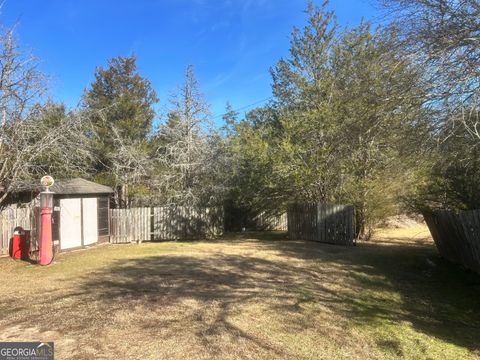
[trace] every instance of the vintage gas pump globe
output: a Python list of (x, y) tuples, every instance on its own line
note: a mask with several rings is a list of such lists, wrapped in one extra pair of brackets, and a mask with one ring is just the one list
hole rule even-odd
[(46, 175), (41, 178), (41, 185), (45, 186), (47, 189), (54, 185), (54, 180), (52, 176)]
[(41, 220), (39, 248), (39, 258), (38, 263), (41, 265), (48, 265), (52, 262), (53, 258), (52, 228), (53, 197), (54, 193), (49, 191), (49, 189), (54, 183), (54, 179), (50, 176), (44, 176), (41, 180), (41, 185), (45, 186), (46, 190), (40, 193), (40, 208)]
[(46, 175), (41, 178), (41, 185), (45, 187), (45, 191), (40, 193), (40, 208), (53, 208), (53, 192), (50, 192), (49, 188), (54, 185), (54, 180), (52, 176)]

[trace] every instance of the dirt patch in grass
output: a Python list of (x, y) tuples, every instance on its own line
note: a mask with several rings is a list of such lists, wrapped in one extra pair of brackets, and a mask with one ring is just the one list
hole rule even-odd
[(114, 245), (60, 255), (52, 266), (44, 268), (0, 258), (0, 341), (29, 340), (55, 341), (56, 355), (61, 359), (120, 359), (143, 358), (245, 359), (272, 358), (298, 359), (477, 358), (480, 344), (480, 277), (451, 265), (439, 258), (425, 227), (418, 226), (411, 229), (382, 230), (371, 242), (348, 248), (285, 239), (285, 233), (233, 234), (214, 242), (188, 242), (146, 243), (139, 245)]

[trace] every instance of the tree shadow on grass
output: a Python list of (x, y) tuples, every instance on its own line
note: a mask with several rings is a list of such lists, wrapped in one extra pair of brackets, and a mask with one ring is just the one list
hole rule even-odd
[[(317, 260), (331, 264), (341, 265), (342, 269), (349, 269), (349, 276), (363, 291), (356, 292), (348, 304), (348, 316), (356, 322), (362, 324), (373, 324), (379, 319), (394, 321), (406, 321), (418, 330), (430, 336), (436, 337), (479, 353), (480, 349), (480, 275), (471, 272), (440, 258), (432, 241), (414, 240), (407, 238), (395, 238), (382, 242), (361, 243), (357, 248), (338, 247), (315, 243), (279, 242), (265, 245), (291, 257)], [(372, 291), (397, 293), (400, 297), (400, 301), (384, 297), (376, 298)], [(392, 344), (391, 349), (398, 353), (398, 344)], [(389, 344), (378, 345), (390, 347)]]
[[(480, 347), (480, 276), (467, 272), (441, 259), (431, 243), (406, 241), (408, 239), (394, 239), (390, 242), (363, 244), (356, 248), (348, 248), (307, 242), (281, 241), (283, 234), (254, 234), (248, 236), (257, 238), (256, 246), (259, 251), (273, 251), (280, 258), (268, 259), (251, 255), (246, 256), (222, 254), (215, 254), (202, 258), (186, 256), (153, 257), (119, 262), (108, 270), (108, 274), (89, 280), (84, 287), (84, 291), (97, 291), (97, 297), (108, 299), (113, 297), (137, 299), (141, 297), (159, 306), (174, 303), (187, 298), (196, 300), (204, 304), (213, 301), (218, 302), (220, 309), (215, 320), (206, 327), (200, 327), (199, 336), (219, 334), (223, 331), (251, 340), (255, 340), (228, 321), (229, 316), (241, 306), (249, 302), (260, 302), (270, 309), (283, 312), (287, 318), (290, 313), (289, 326), (294, 326), (297, 318), (299, 329), (311, 326), (305, 319), (292, 316), (301, 310), (301, 304), (311, 302), (319, 303), (337, 313), (360, 324), (374, 324), (379, 319), (408, 322), (421, 332), (477, 352)], [(400, 301), (380, 295), (385, 291), (400, 295)], [(281, 351), (261, 342), (258, 338), (257, 345), (270, 350)], [(342, 290), (331, 288), (337, 281), (344, 281)], [(298, 265), (298, 260), (307, 261), (310, 266)]]
[[(219, 241), (223, 251), (194, 253), (154, 255), (145, 257), (116, 260), (113, 264), (85, 275), (75, 288), (60, 289), (36, 300), (36, 307), (30, 310), (37, 322), (47, 330), (55, 329), (63, 333), (78, 334), (119, 326), (115, 314), (132, 312), (137, 326), (148, 334), (155, 334), (162, 330), (162, 337), (176, 338), (187, 332), (192, 334), (212, 356), (222, 354), (224, 342), (217, 340), (228, 336), (230, 343), (246, 343), (276, 357), (296, 357), (277, 342), (269, 340), (268, 335), (250, 331), (248, 326), (240, 326), (234, 319), (253, 305), (253, 316), (276, 317), (273, 321), (282, 323), (284, 332), (302, 331), (310, 327), (321, 337), (331, 337), (331, 324), (322, 325), (311, 320), (306, 312), (306, 305), (312, 304), (337, 315), (339, 337), (350, 321), (360, 324), (374, 324), (379, 320), (397, 322), (406, 321), (421, 332), (474, 351), (478, 349), (480, 341), (480, 277), (462, 270), (440, 259), (432, 244), (406, 242), (402, 239), (379, 244), (371, 243), (349, 248), (308, 242), (284, 240), (284, 234), (265, 234), (251, 233), (238, 236), (235, 242)], [(393, 339), (379, 343), (379, 347), (401, 355), (400, 344)], [(11, 313), (12, 324), (31, 321), (16, 317), (15, 311)], [(228, 247), (234, 247), (245, 242), (246, 253)], [(400, 299), (385, 297), (385, 293), (399, 294)]]
[[(298, 294), (290, 292), (289, 288), (304, 277), (311, 276), (308, 271), (283, 263), (252, 256), (221, 254), (216, 253), (206, 257), (186, 256), (155, 256), (139, 259), (118, 262), (104, 273), (89, 280), (82, 287), (82, 293), (94, 293), (97, 300), (109, 303), (111, 308), (118, 304), (126, 303), (135, 304), (140, 302), (144, 307), (154, 309), (166, 308), (193, 300), (196, 304), (193, 315), (177, 314), (175, 322), (180, 323), (190, 331), (194, 331), (195, 335), (213, 355), (221, 354), (223, 349), (216, 339), (226, 336), (232, 338), (234, 342), (246, 342), (276, 356), (291, 358), (294, 354), (288, 354), (285, 348), (274, 345), (263, 337), (247, 332), (232, 321), (232, 316), (241, 312), (241, 307), (250, 304), (259, 304), (263, 307), (274, 309), (279, 305), (286, 306), (295, 306), (298, 302)], [(146, 320), (142, 326), (147, 329), (155, 331), (158, 327), (167, 327), (171, 325), (156, 318), (150, 321)], [(337, 296), (319, 283), (314, 291), (323, 291), (325, 298), (329, 295), (332, 299)], [(169, 336), (182, 336), (177, 332), (171, 331)]]
[[(112, 265), (84, 276), (75, 288), (69, 287), (66, 293), (63, 287), (35, 299), (27, 319), (21, 309), (17, 311), (12, 307), (9, 316), (12, 320), (9, 326), (37, 324), (41, 333), (52, 329), (79, 338), (89, 332), (94, 333), (103, 329), (117, 326), (115, 315), (129, 309), (133, 312), (140, 308), (144, 314), (134, 326), (144, 330), (147, 335), (163, 330), (166, 337), (181, 337), (183, 332), (191, 332), (212, 356), (221, 354), (224, 349), (218, 339), (226, 336), (231, 339), (230, 344), (241, 341), (277, 357), (294, 357), (284, 347), (273, 344), (264, 337), (247, 331), (232, 321), (232, 317), (240, 311), (242, 306), (257, 303), (272, 309), (278, 304), (295, 304), (298, 296), (288, 288), (309, 275), (308, 271), (285, 263), (249, 255), (235, 255), (216, 252), (208, 255), (163, 255), (117, 260)], [(315, 291), (322, 291), (320, 283)], [(189, 309), (188, 303), (193, 301), (194, 305)], [(330, 291), (324, 288), (325, 296)], [(101, 341), (96, 345), (101, 346)]]

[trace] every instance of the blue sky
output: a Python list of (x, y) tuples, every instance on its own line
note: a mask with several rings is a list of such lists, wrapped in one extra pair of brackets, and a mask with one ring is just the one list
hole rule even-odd
[[(280, 58), (288, 55), (289, 37), (293, 26), (302, 27), (305, 23), (306, 17), (303, 11), (307, 1), (298, 0), (74, 0), (6, 0), (1, 15), (3, 23), (10, 25), (17, 23), (17, 34), (22, 45), (32, 49), (35, 55), (41, 59), (41, 69), (51, 77), (51, 95), (55, 100), (64, 102), (70, 107), (74, 107), (78, 102), (84, 89), (92, 82), (95, 67), (105, 65), (109, 58), (134, 52), (137, 56), (140, 73), (151, 81), (161, 100), (158, 109), (164, 108), (170, 95), (183, 80), (185, 66), (193, 64), (202, 89), (211, 105), (213, 116), (221, 115), (228, 100), (237, 109), (256, 103), (271, 96), (271, 82), (269, 70)], [(362, 18), (368, 19), (375, 18), (376, 12), (369, 0), (331, 0), (330, 7), (334, 10), (341, 25), (357, 25)]]

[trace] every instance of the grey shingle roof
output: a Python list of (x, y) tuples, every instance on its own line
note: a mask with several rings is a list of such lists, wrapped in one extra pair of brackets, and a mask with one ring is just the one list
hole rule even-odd
[(57, 194), (106, 194), (113, 193), (113, 191), (110, 187), (93, 182), (80, 178), (76, 178), (72, 179), (56, 180), (54, 184), (49, 190)]

